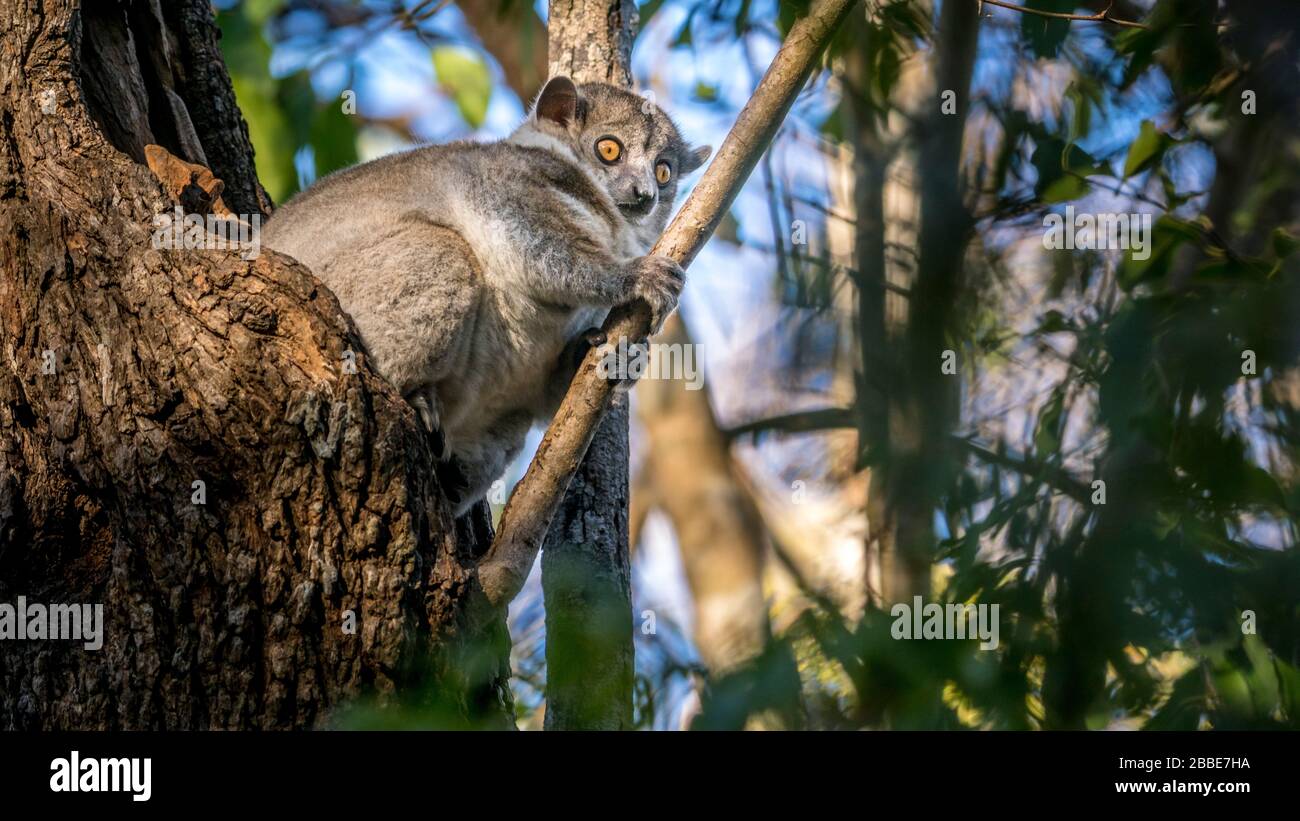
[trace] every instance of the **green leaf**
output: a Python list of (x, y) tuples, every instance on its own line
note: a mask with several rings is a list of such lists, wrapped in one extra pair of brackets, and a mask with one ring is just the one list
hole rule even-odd
[(1124, 177), (1127, 178), (1146, 169), (1158, 161), (1170, 142), (1168, 137), (1156, 131), (1153, 123), (1149, 120), (1145, 120), (1141, 123), (1139, 135), (1131, 146), (1125, 163)]
[(439, 46), (433, 50), (432, 58), (438, 81), (442, 88), (451, 95), (462, 117), (471, 128), (479, 128), (485, 120), (492, 89), (491, 75), (486, 63), (480, 54), (472, 49), (456, 46)]
[(887, 41), (880, 45), (874, 57), (869, 87), (872, 103), (881, 110), (887, 110), (894, 90), (901, 76), (902, 57), (897, 49)]
[(1076, 81), (1065, 91), (1065, 98), (1072, 104), (1069, 133), (1069, 141), (1073, 143), (1087, 136), (1091, 129), (1091, 117), (1093, 109), (1093, 100), (1089, 95), (1089, 91)]
[(693, 42), (691, 27), (694, 15), (694, 8), (688, 14), (676, 36), (672, 42), (669, 48), (690, 47)]
[(1088, 190), (1088, 186), (1085, 180), (1078, 176), (1069, 175), (1060, 177), (1046, 187), (1041, 196), (1042, 201), (1046, 204), (1075, 200), (1086, 194)]
[(1100, 164), (1086, 151), (1077, 145), (1069, 144), (1057, 137), (1050, 135), (1043, 135), (1036, 138), (1036, 147), (1031, 160), (1038, 174), (1035, 186), (1036, 193), (1049, 203), (1074, 199), (1086, 193), (1087, 184), (1080, 178), (1099, 174), (1106, 175), (1113, 173), (1104, 164)]
[(1255, 504), (1274, 507), (1282, 511), (1286, 511), (1286, 495), (1275, 477), (1264, 469), (1252, 464), (1243, 465), (1243, 472), (1240, 491), (1243, 501), (1249, 504)]
[(718, 88), (702, 81), (698, 81), (694, 87), (692, 96), (696, 100), (702, 102), (715, 102), (718, 97)]
[(356, 146), (356, 125), (354, 120), (342, 112), (341, 103), (332, 102), (319, 109), (312, 122), (310, 142), (314, 150), (317, 178), (354, 164), (358, 161)]
[(810, 6), (809, 0), (787, 0), (787, 2), (778, 3), (778, 28), (784, 38), (799, 18), (806, 16)]
[(820, 130), (822, 135), (828, 140), (835, 142), (843, 142), (845, 137), (843, 102), (841, 99), (822, 124)]
[(1036, 331), (1038, 333), (1057, 333), (1073, 330), (1070, 324), (1062, 313), (1058, 310), (1053, 309), (1048, 311), (1044, 314)]
[[(745, 35), (750, 11), (751, 0), (741, 0), (740, 8), (736, 12), (734, 18), (734, 32), (737, 38), (741, 37)], [(644, 23), (640, 24), (644, 29)]]
[(1047, 458), (1055, 454), (1061, 443), (1060, 437), (1064, 418), (1064, 395), (1063, 390), (1058, 388), (1039, 413), (1034, 437), (1035, 449), (1040, 458)]
[(1185, 673), (1175, 682), (1168, 699), (1151, 718), (1143, 728), (1147, 730), (1196, 730), (1200, 725), (1200, 719), (1209, 701), (1209, 693), (1206, 687), (1206, 678), (1204, 668), (1198, 666)]
[(640, 26), (644, 29), (652, 18), (660, 9), (664, 5), (664, 0), (649, 0), (640, 6), (638, 10)]
[(1176, 510), (1162, 508), (1157, 510), (1152, 525), (1152, 534), (1158, 539), (1162, 540), (1168, 536), (1181, 522), (1180, 513)]
[[(1055, 58), (1068, 36), (1071, 22), (1067, 19), (1051, 18), (1030, 14), (1021, 14), (1021, 33), (1035, 56), (1041, 58)], [(1077, 4), (1074, 0), (1028, 0), (1023, 7), (1049, 12), (1064, 13), (1072, 12)]]
[(282, 0), (246, 0), (242, 5), (244, 14), (255, 24), (260, 26), (266, 23), (284, 5)]
[(1274, 666), (1279, 679), (1280, 692), (1279, 699), (1281, 705), (1294, 720), (1300, 715), (1300, 670), (1280, 659), (1274, 658)]
[(1194, 224), (1164, 214), (1154, 222), (1147, 259), (1142, 260), (1135, 257), (1136, 249), (1129, 249), (1117, 272), (1117, 278), (1122, 288), (1128, 290), (1140, 283), (1160, 279), (1167, 273), (1173, 256), (1179, 247), (1186, 243), (1196, 243), (1200, 234)]
[(1272, 251), (1279, 258), (1285, 258), (1294, 252), (1300, 245), (1300, 239), (1287, 231), (1285, 227), (1279, 226), (1273, 230), (1270, 238)]

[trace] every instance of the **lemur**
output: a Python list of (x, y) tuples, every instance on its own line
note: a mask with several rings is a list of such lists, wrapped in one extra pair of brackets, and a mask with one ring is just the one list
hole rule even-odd
[(548, 81), (522, 124), (505, 140), (427, 146), (378, 159), (326, 176), (280, 208), (263, 229), (263, 245), (297, 258), (330, 288), (353, 319), (378, 371), (405, 396), (434, 440), (438, 458), (455, 464), (459, 487), (445, 488), (457, 517), (482, 498), (520, 450), (532, 425), (549, 421), (610, 308), (640, 297), (651, 306), (655, 332), (674, 309), (684, 284), (684, 271), (671, 257), (646, 255), (666, 225), (682, 176), (697, 170), (712, 153), (709, 147), (689, 148), (670, 118), (646, 98), (604, 83), (575, 84), (562, 75)]

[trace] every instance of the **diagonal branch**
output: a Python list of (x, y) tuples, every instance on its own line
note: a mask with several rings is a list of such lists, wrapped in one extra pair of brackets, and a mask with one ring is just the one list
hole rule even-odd
[(857, 427), (857, 419), (855, 410), (851, 408), (830, 407), (794, 412), (773, 417), (754, 420), (726, 429), (723, 433), (730, 441), (748, 435), (758, 435), (771, 432), (790, 433), (808, 433), (839, 429), (853, 429)]
[(982, 5), (986, 3), (990, 5), (1015, 11), (1047, 18), (1085, 22), (1098, 22), (1109, 23), (1122, 27), (1142, 29), (1150, 29), (1147, 25), (1133, 21), (1115, 18), (1110, 16), (1113, 2), (1108, 4), (1104, 10), (1091, 15), (1086, 15), (1048, 11), (1028, 7), (1000, 0), (975, 0)]
[[(672, 257), (686, 268), (713, 232), (773, 137), (816, 65), (826, 45), (856, 0), (816, 0), (807, 14), (793, 26), (750, 101), (744, 107), (710, 167), (651, 252)], [(593, 349), (586, 357), (522, 481), (516, 487), (502, 515), (494, 543), (479, 566), (479, 580), (491, 603), (505, 608), (521, 588), (556, 509), (591, 440), (597, 424), (609, 404), (616, 383), (599, 376), (597, 365), (602, 350)], [(613, 310), (603, 327), (609, 342), (645, 339), (650, 323), (648, 307), (640, 301)]]
[(1090, 486), (1076, 478), (1061, 466), (1034, 459), (1030, 456), (1013, 454), (996, 451), (984, 446), (972, 439), (954, 435), (951, 440), (972, 455), (984, 462), (1013, 470), (1025, 476), (1039, 480), (1085, 505), (1089, 503), (1091, 492)]

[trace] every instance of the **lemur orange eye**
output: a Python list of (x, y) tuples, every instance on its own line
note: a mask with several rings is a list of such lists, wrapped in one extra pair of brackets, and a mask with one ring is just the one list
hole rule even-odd
[(672, 169), (668, 163), (661, 161), (656, 165), (655, 174), (659, 185), (664, 186), (672, 179)]
[(610, 164), (618, 161), (622, 154), (623, 149), (619, 141), (611, 137), (604, 137), (598, 140), (595, 147), (599, 156), (603, 162)]

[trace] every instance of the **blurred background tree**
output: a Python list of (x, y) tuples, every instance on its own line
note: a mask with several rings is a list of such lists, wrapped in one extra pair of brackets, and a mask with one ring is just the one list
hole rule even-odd
[[(659, 341), (698, 346), (708, 390), (691, 392), (683, 380), (644, 381), (633, 394), (632, 527), (638, 723), (641, 727), (1167, 728), (1300, 727), (1300, 476), (1300, 9), (1252, 0), (1024, 0), (871, 0), (856, 11), (714, 240), (692, 268), (683, 309)], [(277, 203), (329, 171), (421, 141), (502, 137), (515, 125), (546, 73), (545, 2), (350, 2), (339, 0), (218, 2), (226, 57), (257, 153), (259, 176)], [(692, 141), (719, 143), (803, 3), (766, 0), (649, 0), (631, 61), (635, 83), (675, 115)], [(918, 595), (929, 601), (1000, 605), (999, 648), (981, 652), (976, 641), (895, 641), (889, 607)], [(540, 593), (536, 577), (511, 609), (520, 725), (540, 727), (547, 687)], [(1152, 252), (1047, 248), (1045, 217), (1068, 214), (1150, 215)], [(525, 457), (492, 500), (501, 504)]]

